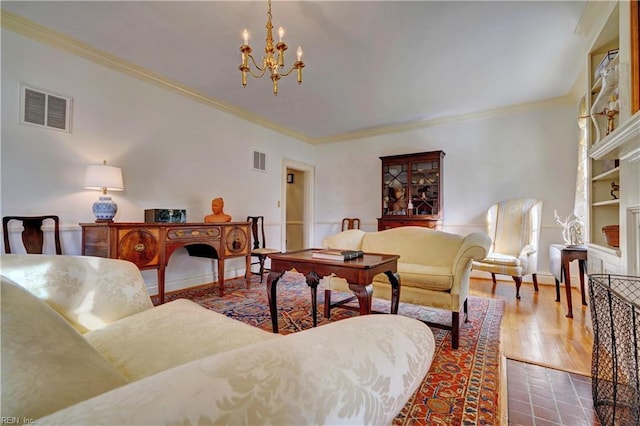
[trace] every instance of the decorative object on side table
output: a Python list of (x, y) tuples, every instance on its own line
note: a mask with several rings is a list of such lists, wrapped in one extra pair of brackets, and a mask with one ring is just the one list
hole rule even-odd
[(102, 195), (93, 205), (92, 209), (96, 218), (96, 222), (111, 222), (117, 212), (117, 205), (107, 193), (107, 190), (118, 191), (123, 191), (123, 184), (122, 169), (119, 167), (106, 165), (106, 160), (100, 165), (88, 165), (86, 169), (84, 189), (102, 190)]
[(580, 217), (576, 213), (575, 211), (573, 212), (563, 220), (559, 216), (557, 210), (554, 209), (554, 216), (557, 223), (563, 226), (563, 238), (566, 245), (570, 247), (580, 246), (584, 244), (584, 224)]
[(210, 214), (204, 217), (204, 222), (209, 223), (230, 222), (232, 218), (230, 215), (224, 213), (223, 209), (224, 207), (224, 202), (223, 198), (219, 197), (213, 199), (211, 203), (212, 214)]

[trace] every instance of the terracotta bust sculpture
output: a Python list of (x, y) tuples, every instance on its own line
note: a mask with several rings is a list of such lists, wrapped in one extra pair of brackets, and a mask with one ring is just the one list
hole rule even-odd
[(231, 222), (231, 216), (223, 212), (224, 203), (223, 198), (218, 197), (213, 199), (211, 203), (211, 209), (213, 213), (206, 216), (203, 221), (208, 223), (215, 222)]

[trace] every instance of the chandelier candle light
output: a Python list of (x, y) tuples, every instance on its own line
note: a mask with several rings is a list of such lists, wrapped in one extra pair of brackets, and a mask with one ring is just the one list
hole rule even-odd
[[(265, 52), (261, 66), (257, 64), (251, 53), (252, 49), (248, 44), (249, 38), (249, 34), (246, 28), (243, 32), (243, 44), (240, 48), (242, 55), (242, 63), (238, 68), (242, 74), (242, 84), (245, 88), (247, 84), (247, 73), (251, 74), (254, 78), (262, 78), (268, 69), (270, 72), (270, 77), (273, 83), (273, 92), (277, 97), (278, 89), (278, 82), (281, 77), (287, 76), (296, 68), (298, 85), (302, 83), (302, 68), (306, 67), (302, 59), (302, 49), (298, 45), (297, 54), (297, 60), (288, 72), (284, 73), (280, 72), (280, 69), (284, 68), (284, 53), (288, 48), (287, 44), (282, 40), (284, 33), (283, 26), (278, 29), (279, 38), (278, 43), (274, 45), (272, 30), (273, 30), (271, 8), (271, 0), (268, 0), (268, 6), (267, 21), (266, 25), (267, 33)], [(258, 72), (254, 73), (249, 66), (249, 58)], [(274, 55), (277, 49), (277, 59)]]
[(86, 171), (84, 188), (87, 189), (101, 190), (103, 195), (98, 198), (100, 199), (93, 204), (92, 210), (96, 218), (96, 222), (112, 222), (114, 217), (117, 212), (117, 205), (107, 193), (107, 190), (118, 191), (123, 191), (123, 184), (122, 171), (120, 167), (106, 165), (106, 159), (102, 165), (88, 165)]

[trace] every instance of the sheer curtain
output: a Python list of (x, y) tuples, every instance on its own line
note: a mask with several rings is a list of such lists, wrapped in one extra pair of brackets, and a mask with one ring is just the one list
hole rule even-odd
[(587, 150), (587, 125), (589, 117), (586, 105), (586, 96), (583, 96), (578, 105), (578, 126), (580, 130), (578, 144), (578, 161), (575, 198), (574, 199), (574, 214), (584, 222), (587, 214), (587, 184), (588, 180), (587, 171), (587, 163), (588, 159)]

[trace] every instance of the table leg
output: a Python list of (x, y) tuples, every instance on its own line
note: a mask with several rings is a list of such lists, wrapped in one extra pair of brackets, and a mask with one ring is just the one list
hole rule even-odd
[(567, 307), (568, 311), (565, 317), (573, 318), (572, 307), (572, 302), (571, 287), (570, 278), (569, 261), (563, 258), (562, 263), (562, 271), (564, 279), (567, 301)]
[(247, 286), (248, 290), (250, 288), (251, 278), (251, 257), (249, 253), (246, 257), (245, 279)]
[(400, 292), (400, 276), (398, 273), (394, 273), (390, 271), (385, 272), (391, 284), (392, 290), (391, 304), (391, 308), (390, 313), (393, 314), (397, 314), (399, 306)]
[(305, 276), (307, 284), (310, 288), (311, 292), (312, 306), (312, 311), (313, 327), (317, 327), (317, 287), (320, 281), (320, 278), (316, 272), (312, 271)]
[(219, 292), (219, 296), (222, 297), (224, 296), (224, 259), (219, 259), (217, 260), (218, 264), (218, 272)]
[(558, 279), (555, 279), (556, 293), (556, 302), (560, 302), (560, 283)]
[(269, 306), (272, 323), (272, 329), (273, 333), (278, 333), (277, 303), (276, 298), (276, 293), (277, 283), (284, 273), (285, 272), (273, 272), (273, 271), (269, 273), (266, 286)]
[(363, 285), (349, 283), (349, 287), (351, 291), (355, 294), (358, 300), (360, 309), (359, 311), (360, 315), (365, 315), (371, 313), (371, 309), (373, 288), (373, 284)]
[(584, 276), (586, 272), (586, 261), (584, 260), (578, 260), (579, 265), (580, 277), (581, 293), (582, 301), (582, 305), (587, 306), (587, 304), (585, 294), (585, 287)]
[(162, 304), (164, 303), (165, 293), (165, 269), (162, 265), (158, 269), (157, 275), (158, 287), (159, 303)]

